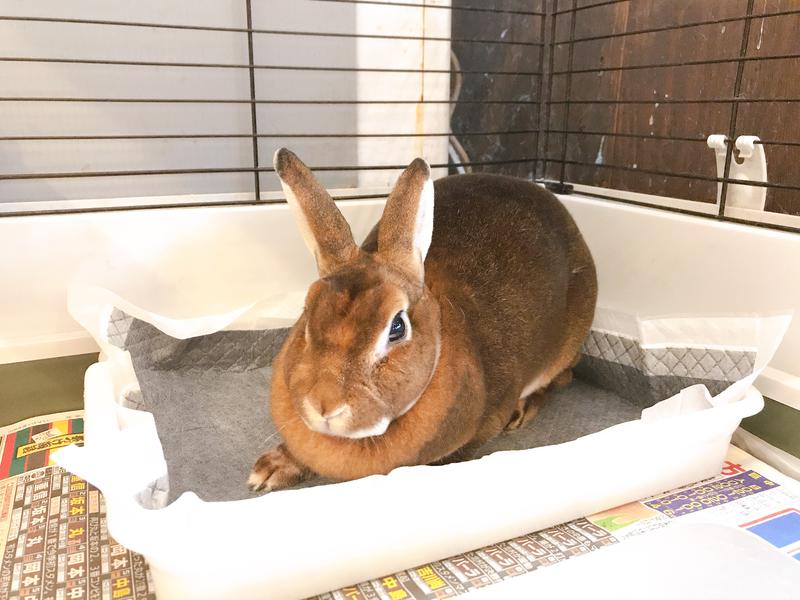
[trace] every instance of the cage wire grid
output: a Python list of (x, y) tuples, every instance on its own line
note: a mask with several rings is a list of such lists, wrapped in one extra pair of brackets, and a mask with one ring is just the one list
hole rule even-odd
[[(502, 15), (537, 19), (538, 40), (485, 39), (462, 36), (423, 36), (254, 28), (251, 0), (243, 0), (246, 28), (172, 23), (35, 16), (0, 15), (0, 21), (52, 23), (104, 27), (214, 32), (246, 35), (248, 63), (238, 63), (29, 56), (0, 56), (0, 63), (43, 63), (154, 67), (174, 69), (224, 69), (247, 70), (249, 77), (249, 98), (159, 98), (52, 96), (1, 96), (0, 105), (12, 102), (26, 103), (205, 104), (249, 105), (251, 131), (230, 133), (179, 133), (54, 135), (2, 135), (0, 142), (124, 140), (252, 139), (252, 164), (228, 167), (0, 173), (0, 181), (87, 178), (167, 176), (232, 173), (253, 173), (253, 197), (248, 201), (227, 201), (0, 212), (0, 216), (51, 213), (273, 203), (285, 202), (282, 198), (263, 198), (259, 174), (275, 172), (259, 155), (259, 139), (298, 139), (452, 137), (457, 139), (490, 136), (531, 136), (533, 155), (487, 160), (450, 160), (430, 165), (435, 168), (479, 170), (489, 166), (500, 172), (510, 165), (529, 164), (537, 179), (555, 192), (570, 193), (573, 181), (570, 166), (722, 184), (715, 214), (671, 207), (666, 210), (797, 232), (800, 228), (733, 217), (725, 213), (730, 184), (798, 192), (800, 185), (776, 181), (753, 181), (731, 178), (731, 166), (735, 158), (734, 141), (740, 133), (738, 121), (740, 106), (782, 103), (800, 106), (800, 97), (756, 97), (746, 94), (742, 82), (746, 64), (800, 60), (800, 52), (756, 56), (749, 54), (752, 23), (757, 19), (787, 19), (800, 15), (800, 8), (755, 11), (755, 0), (747, 0), (742, 14), (655, 26), (579, 35), (577, 25), (592, 9), (638, 2), (634, 0), (605, 0), (597, 3), (574, 0), (545, 0), (523, 3), (532, 7), (529, 11), (498, 2), (488, 6), (437, 5), (426, 2), (392, 2), (376, 0), (305, 0), (316, 3), (360, 4), (422, 10), (474, 13), (488, 19)], [(262, 71), (285, 71), (447, 74), (454, 78), (472, 74), (487, 77), (529, 78), (532, 94), (525, 98), (479, 99), (455, 99), (455, 106), (516, 106), (535, 115), (534, 125), (517, 129), (500, 127), (470, 130), (433, 132), (403, 131), (373, 133), (352, 131), (308, 133), (269, 133), (259, 132), (258, 105), (399, 105), (454, 104), (453, 99), (293, 99), (263, 98), (257, 92), (256, 73)], [(622, 131), (612, 128), (594, 129), (571, 125), (571, 114), (580, 106), (653, 105), (654, 98), (576, 98), (575, 78), (581, 75), (703, 67), (708, 69), (720, 65), (736, 65), (735, 77), (729, 90), (722, 90), (714, 97), (659, 98), (655, 106), (708, 105), (729, 107), (724, 168), (722, 176), (575, 159), (568, 154), (569, 140), (594, 138), (706, 144), (706, 136), (668, 135)], [(356, 38), (527, 48), (538, 50), (537, 69), (462, 69), (457, 63), (449, 69), (378, 67), (355, 67), (258, 63), (254, 58), (255, 36), (302, 36), (324, 38)], [(724, 57), (586, 67), (575, 66), (577, 45), (736, 23), (743, 24), (738, 52)], [(309, 165), (316, 172), (390, 170), (404, 169), (405, 164)], [(757, 144), (787, 148), (800, 148), (799, 139), (761, 139)], [(385, 193), (336, 194), (335, 200), (354, 200), (386, 197)], [(650, 203), (618, 197), (610, 189), (599, 196), (631, 204), (654, 206)], [(564, 89), (556, 98), (553, 90), (558, 86)], [(554, 110), (561, 110), (562, 119), (554, 118)], [(551, 176), (553, 166), (557, 166), (557, 177)], [(556, 56), (563, 53), (560, 67)]]

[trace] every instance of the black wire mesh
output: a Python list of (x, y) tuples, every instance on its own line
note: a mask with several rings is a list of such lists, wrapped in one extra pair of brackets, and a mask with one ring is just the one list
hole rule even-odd
[[(730, 184), (768, 188), (767, 211), (800, 215), (800, 178), (793, 178), (788, 152), (800, 145), (799, 119), (791, 118), (800, 106), (800, 87), (792, 84), (778, 87), (779, 94), (761, 93), (756, 86), (770, 71), (796, 74), (800, 55), (774, 34), (761, 50), (765, 22), (778, 32), (800, 25), (800, 11), (789, 2), (745, 0), (703, 3), (678, 11), (654, 0), (551, 0), (472, 3), (456, 0), (446, 6), (420, 2), (384, 2), (377, 0), (304, 0), (310, 4), (369, 5), (412, 11), (447, 12), (452, 23), (451, 35), (329, 31), (324, 28), (271, 29), (255, 27), (250, 0), (243, 0), (244, 27), (17, 15), (0, 16), (0, 22), (107, 28), (111, 30), (162, 30), (243, 36), (247, 61), (160, 60), (107, 56), (0, 56), (0, 64), (97, 65), (173, 72), (232, 70), (247, 73), (249, 97), (227, 97), (223, 90), (210, 89), (203, 97), (155, 97), (0, 94), (0, 109), (13, 103), (42, 106), (95, 104), (164, 106), (239, 105), (248, 111), (249, 131), (143, 132), (1, 133), (0, 143), (66, 142), (71, 143), (135, 140), (197, 141), (250, 139), (251, 156), (232, 165), (153, 169), (0, 170), (0, 182), (70, 179), (236, 174), (253, 174), (252, 198), (234, 203), (282, 201), (277, 197), (264, 198), (262, 175), (272, 172), (258, 143), (291, 139), (308, 140), (428, 138), (455, 138), (463, 154), (433, 167), (493, 171), (542, 180), (561, 192), (573, 184), (621, 190), (716, 203), (716, 184), (722, 184), (715, 218), (737, 221), (725, 213)], [(283, 132), (264, 126), (263, 106), (339, 106), (452, 105), (451, 98), (334, 98), (271, 97), (258, 78), (272, 72), (355, 75), (447, 77), (464, 84), (451, 112), (450, 132), (402, 127), (372, 133), (354, 126), (311, 132), (287, 123)], [(345, 66), (324, 63), (294, 64), (258, 60), (259, 41), (271, 37), (448, 44), (461, 60), (450, 68), (385, 65)], [(736, 157), (731, 140), (742, 134), (761, 135), (761, 144), (769, 149), (770, 182), (748, 182), (729, 176)], [(355, 163), (344, 158), (334, 164), (310, 164), (318, 172), (393, 171), (404, 165)], [(705, 147), (706, 136), (722, 132), (728, 141), (724, 173), (717, 175), (712, 151)], [(340, 194), (341, 200), (380, 197), (381, 193)], [(780, 112), (779, 125), (753, 127), (770, 119)], [(181, 206), (226, 204), (230, 202), (190, 202)], [(1, 214), (40, 212), (34, 207)], [(649, 109), (651, 126), (641, 127)]]
[[(186, 106), (188, 111), (199, 105), (240, 105), (249, 109), (250, 131), (223, 132), (78, 133), (74, 135), (41, 132), (0, 134), (0, 142), (95, 142), (129, 140), (197, 141), (251, 139), (252, 163), (221, 166), (174, 168), (142, 168), (51, 170), (0, 170), (0, 182), (66, 180), (136, 177), (206, 176), (253, 173), (252, 202), (281, 202), (281, 197), (263, 198), (263, 175), (274, 171), (260, 156), (259, 144), (276, 140), (335, 140), (346, 139), (451, 138), (454, 134), (461, 138), (523, 139), (533, 135), (537, 141), (542, 128), (539, 119), (523, 119), (518, 127), (507, 127), (503, 119), (493, 128), (479, 123), (456, 132), (416, 129), (369, 132), (347, 124), (333, 131), (304, 131), (286, 122), (286, 131), (265, 133), (259, 126), (264, 117), (258, 106), (318, 106), (322, 107), (383, 106), (449, 106), (452, 99), (428, 96), (419, 98), (305, 98), (269, 97), (270, 86), (258, 85), (257, 73), (264, 72), (355, 74), (420, 74), (425, 77), (489, 78), (493, 81), (519, 80), (518, 86), (530, 93), (532, 79), (538, 80), (536, 97), (518, 94), (492, 98), (460, 97), (458, 107), (496, 107), (501, 111), (538, 112), (542, 76), (543, 40), (534, 36), (481, 35), (436, 35), (425, 32), (421, 35), (407, 35), (378, 32), (340, 32), (328, 30), (325, 23), (302, 29), (261, 28), (254, 25), (251, 0), (243, 0), (246, 27), (114, 19), (0, 15), (0, 22), (45, 24), (51, 26), (93, 27), (114, 30), (169, 30), (179, 32), (204, 32), (245, 36), (248, 61), (170, 60), (108, 56), (48, 56), (0, 55), (0, 63), (94, 66), (168, 70), (226, 70), (245, 71), (249, 78), (249, 97), (227, 97), (224, 90), (207, 90), (208, 94), (184, 97), (134, 97), (121, 95), (111, 88), (108, 95), (0, 95), (0, 111), (4, 105), (107, 105)], [(256, 45), (259, 39), (290, 36), (323, 39), (399, 41), (412, 43), (457, 45), (463, 49), (476, 47), (511, 48), (523, 53), (536, 52), (536, 60), (510, 68), (471, 61), (479, 67), (436, 68), (423, 62), (417, 69), (394, 65), (335, 65), (321, 56), (312, 64), (269, 64), (258, 60)], [(309, 3), (352, 5), (362, 4), (411, 11), (446, 11), (472, 18), (472, 23), (518, 21), (523, 27), (533, 19), (544, 29), (544, 11), (531, 9), (531, 2), (508, 0), (505, 6), (468, 5), (457, 0), (451, 6), (438, 6), (423, 2), (386, 2), (362, 0), (305, 0)], [(532, 176), (536, 168), (535, 144), (519, 144), (526, 151), (499, 158), (482, 152), (445, 162), (436, 162), (433, 168), (458, 169), (510, 168), (516, 165), (527, 165), (521, 172)], [(342, 156), (335, 164), (310, 164), (317, 172), (391, 171), (403, 168), (403, 164), (351, 164)], [(63, 211), (57, 208), (43, 211), (32, 205), (31, 210), (0, 211), (5, 215)], [(376, 197), (373, 193), (336, 195), (337, 199), (359, 199)], [(146, 203), (142, 208), (174, 205), (158, 201)], [(121, 206), (97, 207), (93, 210), (120, 209)], [(181, 207), (206, 203), (180, 202)], [(84, 209), (64, 208), (63, 213)]]

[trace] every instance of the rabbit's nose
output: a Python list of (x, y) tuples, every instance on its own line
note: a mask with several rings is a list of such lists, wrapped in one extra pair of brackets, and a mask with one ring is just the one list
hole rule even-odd
[(313, 428), (326, 428), (330, 421), (346, 413), (348, 409), (346, 403), (337, 402), (325, 403), (310, 395), (305, 397), (303, 404), (304, 413), (304, 417), (307, 423)]

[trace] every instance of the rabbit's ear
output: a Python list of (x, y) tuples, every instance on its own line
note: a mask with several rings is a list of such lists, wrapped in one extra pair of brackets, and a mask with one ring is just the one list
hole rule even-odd
[(274, 167), (280, 179), (283, 190), (300, 227), (305, 242), (315, 258), (320, 277), (324, 277), (358, 256), (358, 248), (354, 241), (350, 227), (331, 197), (314, 176), (305, 164), (293, 153), (284, 147), (275, 152), (273, 161)]
[(400, 176), (387, 201), (379, 227), (378, 238), (378, 253), (408, 273), (417, 277), (420, 283), (424, 280), (424, 261), (432, 239), (434, 212), (434, 189), (429, 165), (422, 158), (416, 158)]

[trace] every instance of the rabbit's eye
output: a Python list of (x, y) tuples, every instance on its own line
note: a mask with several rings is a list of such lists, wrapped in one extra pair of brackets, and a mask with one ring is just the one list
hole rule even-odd
[(393, 319), (389, 331), (389, 342), (396, 342), (406, 337), (407, 329), (405, 311), (400, 311)]

